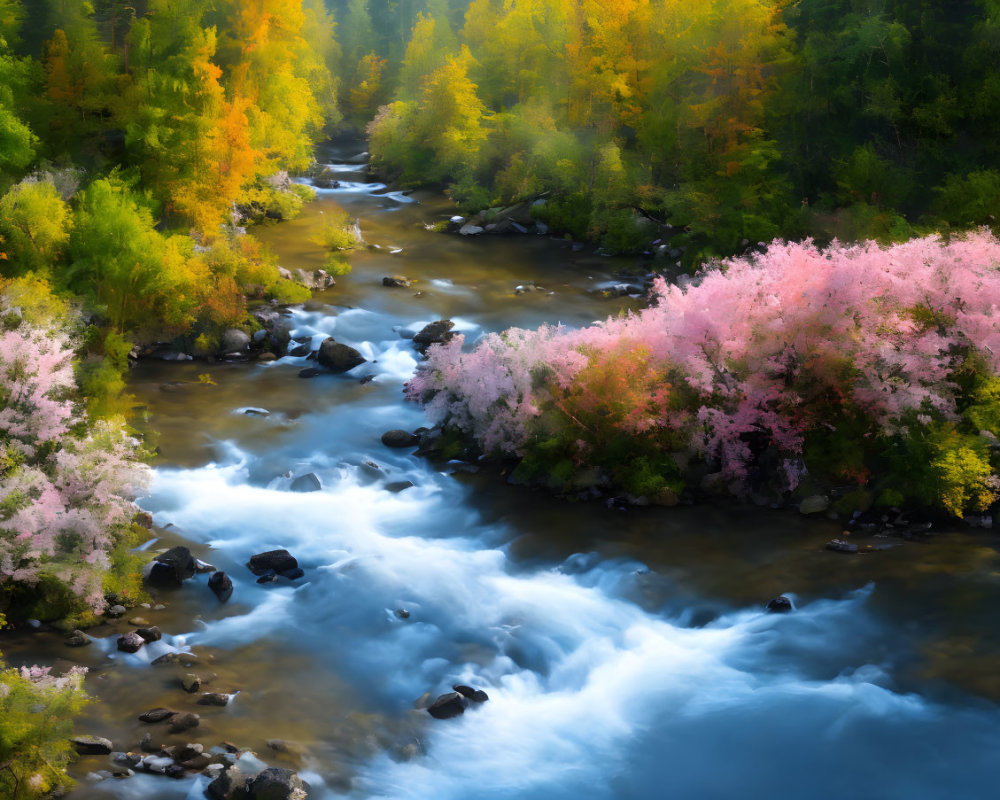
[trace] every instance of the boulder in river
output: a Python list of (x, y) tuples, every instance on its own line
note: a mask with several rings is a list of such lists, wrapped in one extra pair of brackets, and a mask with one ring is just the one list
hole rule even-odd
[(223, 772), (209, 784), (206, 790), (207, 795), (214, 800), (233, 800), (246, 797), (246, 791), (247, 777), (239, 768), (234, 766)]
[(366, 361), (359, 351), (352, 347), (336, 341), (333, 337), (328, 337), (321, 344), (317, 355), (317, 359), (320, 365), (336, 373), (344, 373), (362, 364)]
[(799, 506), (799, 510), (801, 514), (806, 515), (824, 512), (829, 508), (830, 502), (827, 496), (818, 494), (809, 496), (802, 500)]
[(469, 700), (457, 691), (441, 695), (427, 708), (428, 713), (433, 717), (437, 719), (449, 719), (463, 714), (469, 703)]
[(219, 706), (227, 706), (232, 696), (226, 693), (216, 692), (208, 692), (202, 694), (197, 703), (198, 705)]
[(192, 673), (186, 673), (181, 679), (182, 686), (187, 693), (194, 693), (198, 692), (202, 684), (201, 678), (197, 675)]
[(111, 741), (105, 738), (92, 735), (82, 735), (74, 737), (71, 741), (77, 753), (81, 755), (103, 755), (110, 754), (113, 749), (113, 745)]
[(162, 633), (158, 626), (141, 627), (135, 631), (146, 643), (158, 641), (162, 638)]
[(256, 575), (262, 575), (271, 570), (278, 573), (288, 570), (293, 570), (299, 566), (297, 561), (286, 549), (279, 549), (252, 555), (246, 566)]
[(407, 288), (411, 286), (412, 281), (404, 276), (400, 275), (395, 275), (391, 276), (386, 276), (382, 278), (382, 286), (390, 288)]
[(337, 173), (328, 166), (324, 166), (312, 179), (313, 185), (317, 188), (328, 189), (340, 187), (340, 183), (337, 179)]
[(242, 330), (232, 328), (226, 330), (222, 335), (220, 353), (241, 353), (247, 351), (249, 348), (251, 340), (250, 336)]
[(212, 592), (216, 595), (220, 602), (226, 602), (231, 596), (233, 592), (233, 584), (231, 578), (224, 572), (215, 572), (210, 577), (208, 581), (208, 586)]
[(793, 609), (790, 599), (783, 595), (774, 598), (769, 601), (766, 606), (767, 611), (771, 613), (787, 613), (792, 611)]
[(470, 686), (458, 684), (452, 687), (454, 691), (460, 694), (464, 697), (476, 703), (482, 703), (489, 700), (488, 694), (484, 691), (480, 689), (476, 689)]
[(322, 485), (319, 479), (314, 473), (310, 472), (296, 478), (292, 483), (290, 489), (294, 492), (304, 493), (318, 491), (322, 490)]
[(138, 719), (143, 722), (148, 723), (156, 723), (170, 718), (178, 712), (164, 707), (157, 707), (139, 715)]
[(171, 733), (179, 733), (197, 727), (200, 723), (200, 715), (188, 712), (174, 714), (171, 718), (169, 729)]
[(452, 331), (455, 323), (450, 320), (444, 319), (431, 322), (414, 335), (413, 340), (414, 344), (418, 350), (424, 350), (433, 344), (445, 343), (454, 337), (456, 333)]
[(117, 650), (128, 653), (135, 653), (143, 647), (146, 642), (136, 631), (131, 631), (118, 637), (117, 642)]
[(64, 645), (72, 647), (80, 647), (90, 645), (93, 640), (85, 633), (79, 630), (74, 630), (64, 641)]
[(418, 445), (420, 440), (418, 436), (403, 429), (393, 429), (382, 434), (381, 439), (382, 444), (388, 447), (399, 448), (414, 447)]
[(181, 585), (183, 581), (193, 576), (196, 569), (195, 561), (187, 547), (177, 546), (155, 556), (153, 561), (146, 567), (144, 574), (145, 579), (153, 586), (174, 586)]
[(250, 800), (304, 800), (308, 796), (307, 787), (295, 772), (284, 768), (270, 767), (263, 770), (247, 782), (246, 789)]

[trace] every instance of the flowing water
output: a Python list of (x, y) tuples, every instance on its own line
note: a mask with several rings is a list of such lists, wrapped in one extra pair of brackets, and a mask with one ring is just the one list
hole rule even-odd
[[(261, 231), (285, 266), (316, 268), (324, 256), (310, 236), (335, 201), (360, 218), (365, 237), (382, 248), (357, 254), (353, 274), (293, 314), (297, 336), (336, 336), (369, 359), (349, 375), (299, 380), (304, 358), (252, 365), (141, 364), (131, 387), (145, 408), (160, 453), (150, 494), (141, 504), (154, 514), (158, 548), (181, 541), (234, 578), (235, 596), (220, 606), (200, 576), (159, 597), (169, 608), (140, 612), (165, 631), (165, 639), (130, 657), (113, 651), (122, 621), (95, 630), (100, 645), (69, 653), (92, 668), (87, 689), (99, 699), (79, 726), (133, 750), (146, 730), (159, 742), (234, 742), (270, 764), (294, 767), (312, 784), (315, 797), (455, 798), (995, 798), (1000, 741), (1000, 639), (997, 635), (1000, 536), (959, 531), (853, 558), (823, 551), (842, 526), (782, 512), (741, 508), (618, 509), (556, 500), (458, 464), (434, 464), (380, 444), (382, 431), (421, 425), (421, 412), (403, 401), (401, 388), (419, 358), (404, 335), (441, 316), (452, 318), (470, 342), (483, 331), (553, 322), (579, 326), (621, 307), (592, 293), (628, 262), (604, 259), (544, 237), (466, 239), (429, 232), (423, 227), (451, 213), (439, 196), (389, 194), (355, 167), (335, 164), (346, 182), (321, 196), (300, 219)], [(83, 777), (107, 762), (92, 756), (78, 762), (76, 800), (199, 798), (206, 780), (146, 776), (94, 782)], [(484, 688), (491, 700), (459, 718), (439, 721), (415, 707), (422, 696), (448, 692), (454, 682)], [(307, 574), (300, 581), (259, 586), (244, 565), (251, 553), (282, 547), (292, 551)], [(200, 728), (174, 737), (135, 720), (136, 713), (159, 704), (203, 714)], [(57, 637), (39, 634), (3, 645), (10, 659), (63, 664), (68, 652)], [(213, 691), (240, 691), (226, 708), (199, 707), (178, 685), (185, 672), (197, 672)], [(149, 660), (172, 649), (199, 655), (195, 666), (149, 667)], [(788, 615), (765, 614), (763, 603), (783, 592), (797, 605)], [(320, 478), (321, 492), (292, 493), (290, 482), (309, 471)], [(380, 278), (397, 272), (418, 280), (413, 289), (383, 289)], [(284, 753), (266, 746), (276, 737), (288, 742)], [(531, 280), (545, 291), (514, 292)], [(215, 383), (196, 383), (207, 370)]]

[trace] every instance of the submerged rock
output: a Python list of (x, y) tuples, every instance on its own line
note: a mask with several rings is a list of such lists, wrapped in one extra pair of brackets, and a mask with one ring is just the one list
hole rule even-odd
[(291, 491), (295, 492), (304, 493), (318, 491), (322, 490), (322, 485), (318, 477), (314, 473), (310, 472), (296, 478), (292, 483), (290, 487)]
[(457, 691), (441, 695), (427, 708), (428, 713), (433, 717), (437, 719), (449, 719), (463, 714), (469, 703), (469, 700)]
[(182, 732), (197, 727), (200, 723), (200, 715), (188, 712), (174, 714), (171, 718), (169, 729), (172, 733)]
[(221, 706), (227, 706), (232, 696), (233, 695), (217, 692), (206, 692), (208, 693), (203, 693), (197, 702), (198, 705)]
[(79, 630), (74, 630), (64, 641), (64, 645), (72, 647), (80, 647), (90, 645), (93, 640), (85, 633)]
[(400, 275), (395, 275), (391, 276), (386, 276), (382, 278), (382, 286), (390, 288), (407, 288), (411, 286), (412, 281), (404, 276)]
[(856, 554), (859, 549), (858, 545), (838, 539), (835, 539), (830, 541), (826, 544), (825, 549), (835, 552), (847, 554)]
[(138, 719), (143, 722), (150, 723), (157, 723), (173, 717), (177, 712), (164, 707), (158, 707), (145, 712), (139, 715)]

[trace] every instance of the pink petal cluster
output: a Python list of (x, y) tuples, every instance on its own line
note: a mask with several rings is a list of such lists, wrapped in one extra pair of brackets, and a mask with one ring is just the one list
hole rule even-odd
[(120, 530), (129, 524), (136, 509), (132, 500), (145, 484), (147, 469), (136, 460), (138, 444), (119, 424), (103, 421), (89, 425), (71, 399), (75, 391), (71, 347), (63, 334), (22, 323), (0, 335), (0, 553), (0, 588), (7, 582), (35, 583), (43, 572), (56, 575), (96, 608), (102, 606), (101, 575)]
[(745, 477), (751, 454), (747, 434), (762, 435), (783, 453), (785, 478), (792, 488), (802, 474), (800, 457), (806, 432), (826, 422), (821, 412), (833, 402), (853, 406), (872, 420), (874, 432), (897, 433), (911, 412), (948, 419), (957, 417), (954, 371), (973, 352), (995, 375), (1000, 369), (1000, 241), (982, 231), (948, 241), (934, 235), (887, 247), (872, 242), (821, 249), (810, 243), (773, 243), (763, 254), (713, 264), (683, 286), (657, 282), (649, 309), (581, 329), (545, 326), (536, 331), (512, 330), (483, 337), (471, 352), (463, 352), (461, 337), (433, 348), (406, 389), (409, 398), (423, 403), (431, 421), (454, 426), (477, 439), (484, 449), (522, 456), (531, 443), (533, 421), (590, 360), (588, 353), (606, 353), (624, 344), (642, 348), (674, 383), (685, 385), (689, 399), (685, 407), (664, 413), (658, 423), (685, 434), (690, 450), (707, 459), (718, 459), (726, 476), (738, 482)]

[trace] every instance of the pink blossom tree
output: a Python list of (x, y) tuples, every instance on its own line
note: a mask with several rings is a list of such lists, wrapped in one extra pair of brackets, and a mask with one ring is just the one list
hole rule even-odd
[[(655, 284), (649, 309), (581, 329), (543, 327), (536, 331), (512, 330), (483, 337), (471, 352), (464, 352), (462, 337), (433, 348), (406, 389), (409, 397), (424, 404), (430, 420), (455, 428), (476, 439), (485, 451), (525, 457), (536, 447), (547, 416), (561, 409), (576, 380), (609, 353), (640, 349), (662, 380), (651, 385), (637, 414), (625, 415), (637, 440), (644, 432), (669, 430), (673, 444), (702, 460), (716, 464), (737, 494), (746, 491), (748, 475), (764, 446), (779, 454), (786, 488), (793, 488), (802, 475), (806, 439), (848, 417), (864, 420), (863, 437), (888, 439), (943, 425), (958, 425), (970, 397), (960, 377), (973, 369), (982, 381), (1000, 371), (1000, 242), (984, 231), (946, 241), (934, 235), (885, 248), (873, 242), (821, 249), (810, 243), (774, 243), (763, 254), (710, 265), (686, 285)], [(997, 479), (978, 462), (978, 506), (996, 496)], [(672, 400), (653, 397), (669, 382)], [(587, 427), (563, 414), (564, 426)]]

